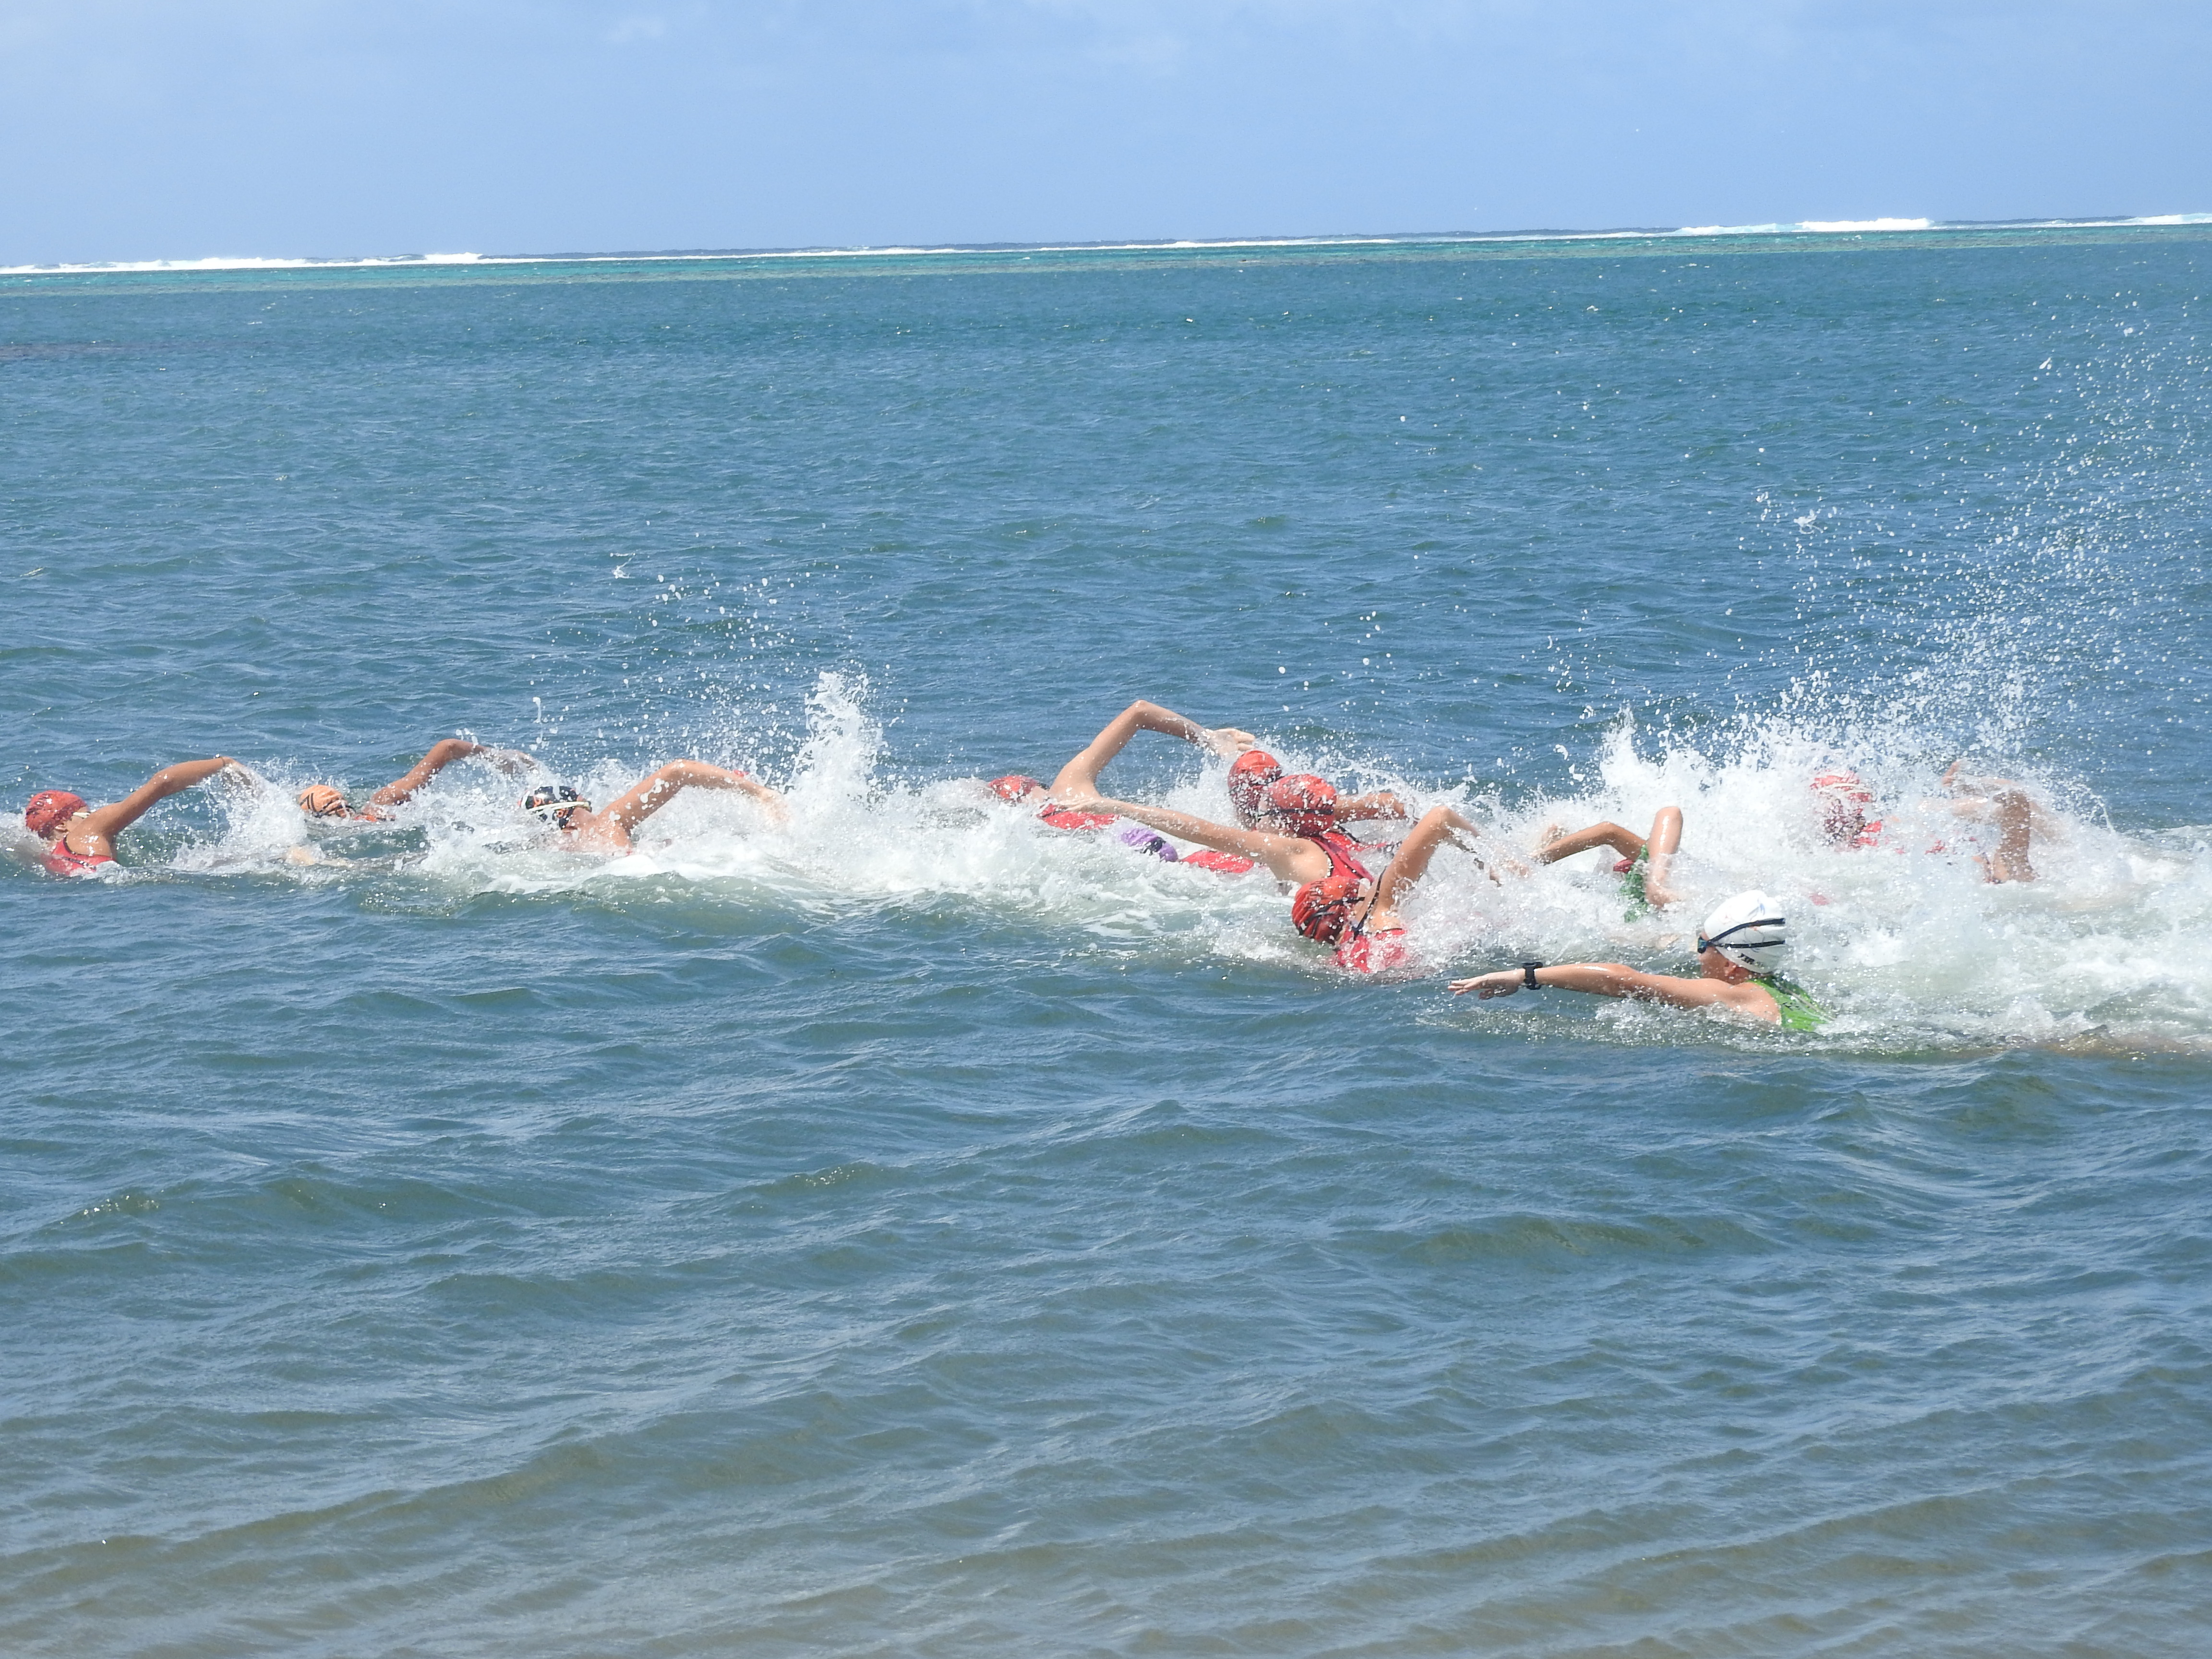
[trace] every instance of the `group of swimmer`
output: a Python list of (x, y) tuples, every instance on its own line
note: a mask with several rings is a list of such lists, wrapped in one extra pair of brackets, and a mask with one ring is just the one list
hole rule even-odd
[[(1057, 830), (1099, 832), (1121, 823), (1121, 838), (1157, 856), (1238, 877), (1263, 866), (1290, 894), (1291, 927), (1333, 951), (1339, 966), (1357, 974), (1405, 970), (1418, 966), (1400, 906), (1446, 845), (1473, 857), (1492, 882), (1529, 874), (1528, 864), (1486, 843), (1474, 824), (1451, 806), (1436, 805), (1417, 817), (1389, 791), (1349, 797), (1316, 775), (1290, 773), (1246, 731), (1204, 726), (1159, 705), (1139, 700), (1113, 720), (1049, 781), (1010, 774), (980, 786), (979, 799), (1003, 802)], [(1549, 988), (1694, 1009), (1716, 1008), (1794, 1030), (1813, 1030), (1830, 1018), (1809, 994), (1779, 971), (1787, 949), (1787, 915), (1763, 890), (1729, 897), (1706, 916), (1696, 936), (1697, 975), (1644, 974), (1620, 963), (1523, 963), (1452, 982), (1451, 991), (1486, 999)], [(566, 783), (538, 786), (520, 801), (520, 811), (560, 848), (598, 854), (625, 854), (640, 824), (686, 789), (733, 792), (750, 799), (772, 823), (788, 817), (781, 794), (744, 772), (682, 759), (661, 767), (599, 809)], [(58, 876), (93, 875), (115, 864), (114, 839), (162, 799), (240, 767), (220, 756), (167, 766), (121, 800), (95, 807), (68, 791), (42, 791), (29, 799), (22, 822), (40, 842), (43, 867)], [(1099, 781), (1104, 768), (1142, 731), (1175, 737), (1226, 759), (1231, 823), (1104, 794)], [(1633, 915), (1663, 913), (1684, 902), (1671, 878), (1684, 828), (1680, 809), (1665, 806), (1644, 836), (1611, 822), (1546, 832), (1529, 858), (1540, 866), (1603, 848), (1613, 852)], [(1993, 827), (1996, 841), (1984, 851), (1971, 828), (1963, 846), (1991, 883), (2035, 880), (2030, 846), (2044, 815), (2019, 786), (2005, 779), (1964, 780), (1955, 764), (1943, 779), (1948, 812), (1966, 824)], [(452, 763), (475, 757), (513, 775), (539, 769), (531, 756), (454, 737), (434, 744), (412, 769), (356, 803), (331, 784), (300, 790), (295, 804), (312, 822), (382, 822)], [(1835, 769), (1810, 780), (1823, 836), (1839, 850), (1884, 845), (1874, 795), (1854, 772)], [(1358, 840), (1346, 825), (1411, 820), (1395, 842)], [(1389, 854), (1378, 876), (1368, 861)]]

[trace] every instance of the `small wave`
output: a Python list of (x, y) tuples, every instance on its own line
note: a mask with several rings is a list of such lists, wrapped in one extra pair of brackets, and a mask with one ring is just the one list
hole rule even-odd
[(0, 276), (58, 276), (140, 273), (246, 272), (275, 270), (468, 265), (497, 262), (472, 252), (458, 252), (335, 258), (214, 256), (195, 259), (160, 259), (0, 267)]
[(1936, 228), (1937, 222), (1923, 217), (1881, 217), (1862, 220), (1808, 221), (1740, 225), (1711, 225), (1682, 228), (1668, 234), (1676, 236), (1716, 236), (1763, 234), (1881, 233), (1929, 230)]

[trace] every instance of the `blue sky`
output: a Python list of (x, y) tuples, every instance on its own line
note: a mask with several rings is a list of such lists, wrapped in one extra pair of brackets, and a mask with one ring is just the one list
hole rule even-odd
[(2201, 0), (1992, 3), (1886, 0), (812, 0), (812, 3), (559, 0), (0, 1), (0, 264), (130, 258), (865, 245), (1752, 223), (1892, 216), (1980, 219), (2212, 210), (2212, 6)]

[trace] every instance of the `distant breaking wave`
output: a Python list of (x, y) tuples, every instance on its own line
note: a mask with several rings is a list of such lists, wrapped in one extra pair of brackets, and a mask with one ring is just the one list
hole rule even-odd
[(2212, 224), (2212, 213), (2179, 213), (2127, 217), (1984, 222), (1905, 217), (1594, 230), (1554, 230), (1032, 244), (971, 244), (540, 254), (428, 253), (345, 258), (234, 257), (0, 266), (0, 276), (44, 276), (140, 272), (178, 274), (272, 270), (818, 258), (866, 258), (1088, 252), (1345, 247), (1749, 236), (1905, 234), (1929, 232), (2150, 228)]

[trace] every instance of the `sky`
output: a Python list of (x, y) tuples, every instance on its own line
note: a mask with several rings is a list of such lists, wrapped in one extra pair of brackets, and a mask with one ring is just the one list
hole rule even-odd
[(0, 265), (143, 259), (881, 246), (1748, 224), (1890, 216), (1981, 220), (2212, 211), (2212, 3), (2197, 0), (0, 0)]

